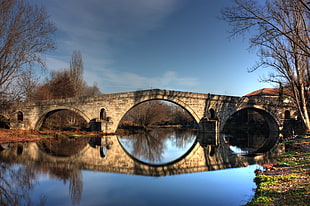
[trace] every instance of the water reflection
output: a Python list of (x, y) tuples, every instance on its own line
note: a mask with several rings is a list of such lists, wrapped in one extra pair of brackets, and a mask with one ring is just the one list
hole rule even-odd
[(75, 138), (61, 137), (63, 138), (59, 138), (52, 140), (44, 140), (37, 143), (38, 146), (40, 150), (54, 156), (63, 157), (67, 157), (75, 154), (82, 150), (89, 142), (91, 138), (83, 138), (73, 139)]
[[(233, 202), (238, 202), (235, 186), (242, 184), (243, 178), (249, 178), (243, 187), (253, 195), (251, 188), (255, 186), (252, 180), (255, 168), (247, 168), (251, 164), (260, 164), (270, 162), (282, 148), (274, 150), (254, 157), (238, 155), (232, 152), (222, 138), (217, 141), (212, 141), (217, 138), (219, 134), (201, 134), (197, 137), (195, 132), (187, 130), (153, 130), (148, 133), (129, 135), (125, 137), (109, 136), (104, 136), (92, 138), (73, 138), (13, 144), (2, 144), (0, 152), (0, 205), (7, 205), (100, 205), (104, 204), (111, 205), (127, 205), (131, 203), (137, 205), (170, 205), (174, 203), (189, 205), (192, 200), (185, 197), (193, 197), (196, 205), (204, 205), (207, 200), (214, 205), (231, 205), (232, 200), (223, 200), (222, 196), (232, 197)], [(232, 170), (209, 174), (207, 171), (231, 168), (246, 167), (234, 170), (236, 174), (243, 174), (231, 180)], [(217, 189), (223, 192), (223, 187), (227, 188), (227, 194), (220, 193), (213, 194), (206, 200), (207, 191), (212, 192), (215, 185), (223, 185)], [(215, 174), (218, 174), (218, 178), (214, 179)]]
[(221, 134), (222, 138), (226, 144), (234, 153), (244, 155), (266, 152), (272, 148), (279, 139), (278, 137), (279, 135), (277, 131), (271, 132), (271, 131), (267, 133), (264, 131), (257, 130), (256, 132), (241, 131), (237, 132), (227, 133)]
[[(1, 193), (0, 202), (1, 205), (19, 205), (19, 200), (23, 200), (25, 204), (31, 205), (31, 199), (29, 196), (29, 191), (33, 189), (36, 184), (36, 174), (32, 167), (25, 165), (12, 165), (9, 163), (4, 162), (0, 162), (0, 195)], [(44, 197), (41, 196), (39, 200), (42, 203), (44, 203)]]
[(178, 159), (188, 152), (195, 142), (197, 136), (195, 130), (187, 129), (171, 129), (156, 128), (158, 129), (146, 130), (148, 131), (142, 130), (134, 134), (125, 136), (118, 136), (118, 139), (123, 147), (131, 156), (139, 161), (150, 164), (166, 164), (174, 161)]

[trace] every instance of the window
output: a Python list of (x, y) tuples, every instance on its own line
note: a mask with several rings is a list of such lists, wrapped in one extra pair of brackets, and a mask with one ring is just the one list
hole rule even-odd
[(102, 108), (100, 111), (100, 120), (107, 120), (106, 116), (106, 112), (105, 109)]
[(19, 121), (23, 121), (23, 114), (20, 110), (18, 113), (17, 111), (17, 120)]
[(284, 116), (285, 119), (290, 119), (290, 111), (288, 110), (286, 110)]
[(214, 119), (215, 117), (215, 113), (214, 109), (211, 109), (209, 110), (210, 114), (210, 119)]

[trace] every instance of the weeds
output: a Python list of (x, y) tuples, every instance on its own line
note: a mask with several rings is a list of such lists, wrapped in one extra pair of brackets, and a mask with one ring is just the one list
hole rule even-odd
[(259, 175), (255, 177), (254, 181), (257, 185), (255, 196), (253, 200), (247, 204), (248, 206), (261, 205), (298, 205), (296, 206), (310, 205), (310, 154), (309, 149), (310, 143), (309, 139), (302, 139), (298, 141), (297, 140), (286, 142), (288, 145), (289, 151), (279, 157), (279, 161), (274, 167), (274, 171), (266, 171)]

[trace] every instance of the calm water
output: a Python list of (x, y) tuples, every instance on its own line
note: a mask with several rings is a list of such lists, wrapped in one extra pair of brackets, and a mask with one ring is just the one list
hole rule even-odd
[(194, 131), (168, 130), (161, 130), (148, 133), (123, 136), (110, 136), (91, 138), (47, 140), (36, 143), (3, 144), (0, 150), (0, 171), (1, 201), (11, 203), (17, 201), (22, 205), (28, 204), (33, 205), (242, 205), (246, 203), (253, 197), (255, 186), (253, 179), (255, 177), (254, 170), (258, 168), (253, 158), (235, 154), (230, 148), (230, 144), (221, 141), (216, 145), (202, 143)]

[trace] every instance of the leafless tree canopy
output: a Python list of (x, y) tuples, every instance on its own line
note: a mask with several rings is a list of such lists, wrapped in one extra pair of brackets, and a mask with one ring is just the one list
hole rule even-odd
[(37, 63), (41, 66), (45, 67), (44, 62), (43, 53), (53, 48), (55, 43), (51, 36), (55, 31), (54, 23), (50, 22), (47, 14), (44, 9), (30, 4), (27, 0), (0, 0), (0, 92), (3, 93), (10, 83), (14, 79), (32, 66), (32, 64)]
[(27, 98), (30, 100), (40, 100), (59, 99), (72, 97), (83, 96), (92, 96), (102, 94), (96, 84), (92, 86), (88, 86), (86, 82), (84, 81), (83, 76), (83, 64), (82, 55), (80, 51), (74, 51), (72, 55), (70, 65), (70, 69), (66, 69), (55, 71), (50, 72), (50, 78), (47, 78), (45, 83), (38, 85), (36, 89), (33, 89), (32, 98)]
[(72, 56), (70, 64), (70, 77), (73, 83), (74, 89), (77, 93), (77, 94), (75, 95), (80, 96), (82, 91), (84, 81), (83, 78), (83, 73), (84, 67), (82, 57), (82, 55), (80, 51), (74, 51), (72, 55)]
[(131, 125), (140, 126), (146, 128), (153, 125), (163, 125), (167, 124), (174, 125), (179, 125), (194, 124), (194, 120), (191, 115), (181, 107), (177, 105), (160, 100), (150, 100), (152, 101), (147, 101), (140, 104), (136, 106), (129, 110), (120, 123), (121, 127), (125, 127)]
[(225, 8), (222, 12), (223, 19), (227, 21), (231, 26), (231, 32), (232, 36), (240, 34), (248, 34), (250, 37), (250, 46), (258, 48), (260, 60), (250, 71), (254, 71), (261, 67), (266, 67), (273, 68), (274, 72), (269, 74), (264, 80), (272, 82), (278, 82), (290, 88), (292, 95), (299, 110), (301, 118), (307, 130), (310, 130), (309, 111), (309, 104), (310, 70), (309, 66), (310, 48), (310, 23), (309, 2), (306, 0), (267, 0), (264, 2), (252, 0), (234, 0), (236, 6), (229, 8)]

